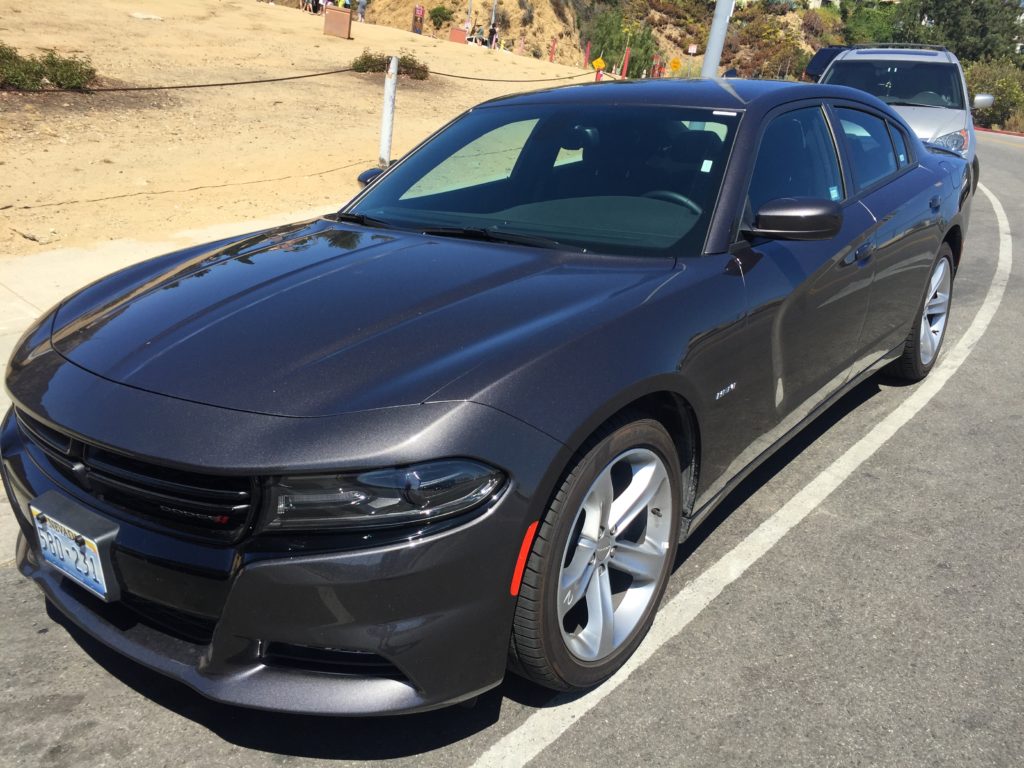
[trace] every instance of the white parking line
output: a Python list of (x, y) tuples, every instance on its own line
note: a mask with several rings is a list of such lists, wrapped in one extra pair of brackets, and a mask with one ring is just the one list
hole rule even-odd
[(1000, 304), (1011, 271), (1012, 243), (1007, 217), (997, 198), (982, 184), (978, 188), (987, 197), (994, 209), (999, 231), (999, 249), (996, 270), (983, 304), (957, 345), (942, 358), (925, 381), (892, 412), (726, 555), (687, 585), (661, 609), (648, 636), (624, 667), (604, 684), (578, 699), (562, 698), (562, 704), (535, 711), (518, 727), (494, 743), (473, 765), (479, 768), (506, 766), (518, 768), (534, 758), (619, 686), (663, 645), (678, 634), (716, 597), (768, 551), (791, 529), (803, 520), (904, 425), (926, 406), (956, 372), (984, 334)]

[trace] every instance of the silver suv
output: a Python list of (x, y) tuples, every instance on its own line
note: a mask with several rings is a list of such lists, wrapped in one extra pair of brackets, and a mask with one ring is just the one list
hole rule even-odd
[[(823, 73), (820, 82), (854, 87), (872, 94), (889, 104), (904, 118), (922, 140), (955, 151), (971, 163), (974, 190), (980, 175), (980, 166), (976, 154), (976, 142), (963, 69), (955, 55), (943, 47), (900, 44), (878, 44), (869, 46), (855, 46), (838, 54)], [(995, 99), (989, 94), (977, 94), (972, 108), (981, 109), (990, 107)]]

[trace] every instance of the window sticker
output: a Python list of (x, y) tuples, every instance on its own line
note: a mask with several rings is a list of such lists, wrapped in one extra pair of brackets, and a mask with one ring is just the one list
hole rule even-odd
[(701, 173), (710, 173), (713, 163), (711, 159), (705, 159), (702, 164), (701, 169)]
[(830, 186), (829, 191), (830, 197), (832, 201), (838, 201), (840, 198), (840, 194), (837, 186)]

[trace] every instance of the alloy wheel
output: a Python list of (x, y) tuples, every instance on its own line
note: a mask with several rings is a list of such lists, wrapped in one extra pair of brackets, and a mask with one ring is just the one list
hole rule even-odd
[(929, 296), (924, 305), (922, 320), (920, 326), (920, 339), (919, 350), (921, 363), (926, 366), (930, 365), (937, 354), (942, 341), (947, 322), (950, 304), (952, 276), (948, 259), (939, 258), (930, 277)]
[(606, 465), (592, 484), (578, 510), (563, 554), (558, 589), (558, 616), (565, 645), (572, 655), (583, 662), (598, 662), (610, 656), (626, 642), (647, 614), (650, 604), (659, 597), (658, 585), (667, 559), (672, 551), (672, 486), (665, 463), (657, 454), (647, 448), (634, 448), (621, 454)]

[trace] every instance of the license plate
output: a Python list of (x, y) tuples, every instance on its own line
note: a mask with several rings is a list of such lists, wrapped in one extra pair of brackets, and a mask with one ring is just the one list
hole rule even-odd
[(104, 571), (98, 543), (33, 504), (29, 504), (31, 510), (41, 549), (45, 561), (91, 592), (104, 600), (108, 598), (107, 578)]

